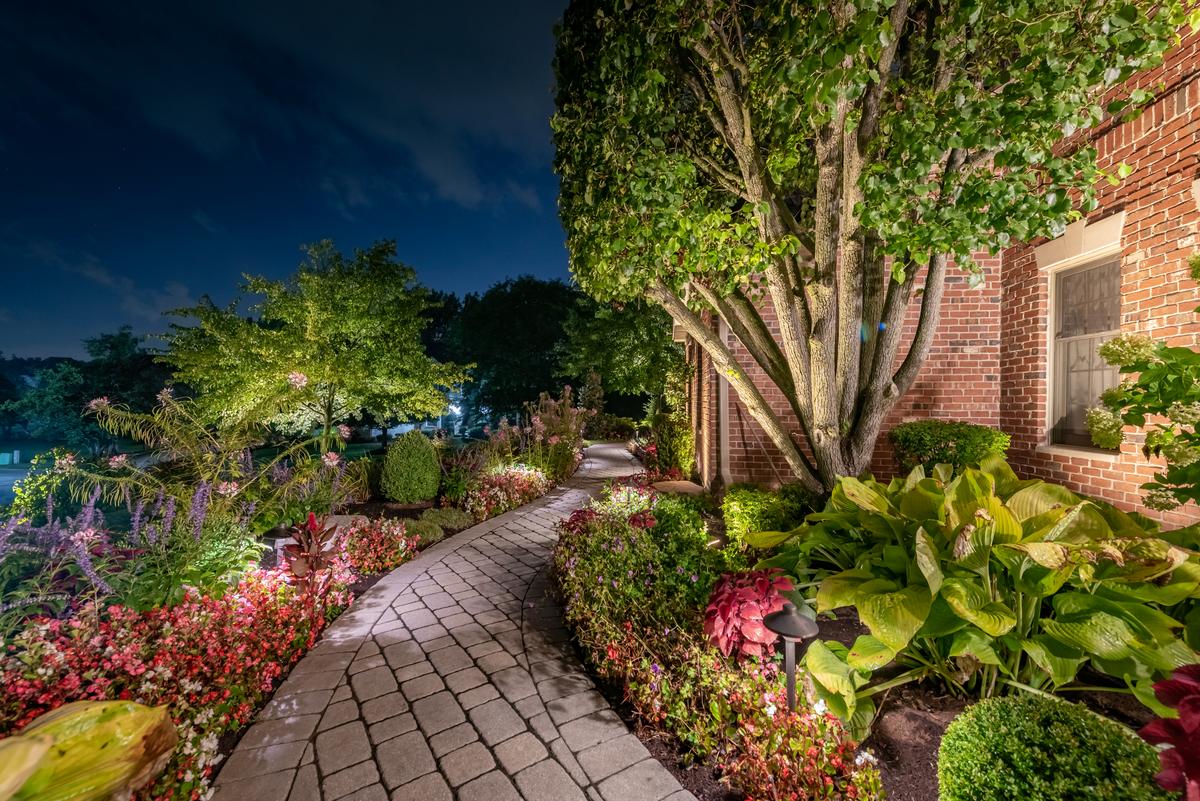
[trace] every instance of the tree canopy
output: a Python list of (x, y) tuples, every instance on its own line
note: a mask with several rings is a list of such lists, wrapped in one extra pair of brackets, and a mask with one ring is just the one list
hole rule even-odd
[[(1087, 141), (1062, 140), (1147, 101), (1145, 90), (1121, 96), (1120, 82), (1160, 61), (1184, 19), (1182, 2), (1027, 0), (924, 2), (917, 0), (840, 0), (836, 2), (710, 0), (574, 0), (565, 13), (557, 48), (556, 168), (561, 180), (560, 204), (573, 272), (584, 289), (601, 298), (649, 297), (661, 305), (705, 348), (802, 482), (816, 489), (866, 467), (886, 411), (913, 384), (938, 324), (945, 277), (952, 264), (979, 276), (970, 254), (1057, 232), (1095, 205), (1095, 182), (1105, 178)], [(802, 430), (789, 432), (700, 312), (718, 314), (789, 401)], [(909, 339), (902, 324), (910, 306), (920, 304), (920, 323)], [(764, 323), (763, 308), (777, 320), (777, 334)]]
[(175, 311), (176, 315), (195, 320), (195, 325), (173, 324), (165, 359), (174, 367), (174, 377), (199, 391), (199, 404), (213, 420), (231, 422), (249, 419), (267, 420), (296, 433), (320, 426), (324, 450), (333, 443), (333, 426), (368, 411), (379, 420), (419, 418), (440, 414), (446, 407), (448, 390), (464, 379), (463, 369), (427, 356), (422, 338), (431, 304), (428, 291), (416, 283), (415, 270), (397, 261), (394, 242), (382, 241), (347, 258), (327, 240), (304, 249), (307, 257), (293, 276), (282, 282), (246, 275), (244, 292), (262, 297), (246, 318), (239, 311), (239, 300), (222, 309), (206, 298), (196, 307)]
[(682, 348), (672, 340), (672, 319), (659, 307), (640, 300), (625, 303), (603, 304), (581, 297), (564, 322), (564, 339), (560, 348), (562, 373), (571, 376), (586, 376), (593, 371), (599, 375), (607, 391), (633, 395), (658, 395), (662, 393), (670, 372), (683, 366)]
[(542, 280), (527, 275), (495, 284), (482, 295), (470, 294), (464, 298), (455, 333), (455, 352), (462, 361), (474, 363), (471, 383), (464, 388), (465, 400), (473, 415), (492, 420), (502, 416), (516, 417), (522, 412), (524, 404), (539, 397), (541, 392), (556, 392), (560, 387), (557, 348), (563, 337), (563, 324), (579, 296), (579, 291), (559, 280)]

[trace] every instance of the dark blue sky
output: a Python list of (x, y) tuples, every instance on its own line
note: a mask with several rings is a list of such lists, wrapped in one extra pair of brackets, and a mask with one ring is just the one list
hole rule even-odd
[(299, 244), (329, 237), (345, 250), (383, 238), (397, 239), (400, 256), (432, 287), (464, 293), (521, 273), (566, 278), (566, 254), (555, 208), (557, 181), (551, 171), (552, 31), (566, 0), (411, 2), (240, 2), (220, 0), (203, 3), (10, 3), (0, 20), (0, 351), (20, 355), (79, 355), (79, 339), (128, 324), (143, 334), (164, 328), (161, 312), (208, 295), (227, 302), (244, 271), (282, 277), (299, 264)]

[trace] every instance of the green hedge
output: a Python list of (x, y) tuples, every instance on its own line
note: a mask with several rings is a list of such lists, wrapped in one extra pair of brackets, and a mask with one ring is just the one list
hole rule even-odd
[(941, 742), (938, 765), (939, 801), (1013, 801), (1017, 799), (1044, 801), (1164, 801), (1178, 797), (1159, 788), (1153, 779), (1160, 765), (1155, 750), (1127, 729), (1078, 705), (1064, 700), (1026, 694), (985, 700), (969, 708), (949, 726)]
[(389, 500), (407, 504), (431, 500), (436, 496), (440, 482), (441, 470), (436, 449), (431, 440), (419, 431), (413, 430), (394, 440), (388, 448), (384, 463), (380, 482), (383, 493)]
[(922, 420), (899, 424), (890, 431), (889, 436), (902, 470), (907, 472), (918, 465), (929, 467), (941, 463), (947, 463), (959, 468), (969, 465), (976, 466), (990, 454), (1004, 455), (1010, 444), (1009, 435), (995, 428), (960, 421)]
[(786, 531), (796, 527), (813, 508), (816, 498), (800, 484), (785, 485), (777, 491), (766, 490), (752, 484), (733, 484), (726, 492), (722, 500), (721, 507), (726, 527), (726, 536), (730, 543), (741, 546), (747, 534), (763, 531)]

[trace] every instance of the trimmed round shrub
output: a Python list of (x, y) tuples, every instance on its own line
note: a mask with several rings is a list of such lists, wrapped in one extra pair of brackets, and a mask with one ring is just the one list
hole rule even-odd
[(474, 517), (464, 510), (452, 507), (427, 509), (421, 516), (421, 521), (431, 521), (445, 530), (452, 531), (459, 531), (474, 525)]
[(413, 430), (394, 440), (388, 448), (383, 467), (380, 483), (384, 496), (392, 501), (400, 503), (416, 503), (431, 500), (436, 496), (440, 481), (440, 466), (436, 449), (431, 440), (419, 431)]
[(789, 530), (800, 524), (813, 507), (814, 496), (799, 484), (785, 485), (777, 491), (766, 490), (751, 484), (734, 484), (726, 491), (721, 506), (726, 528), (726, 535), (730, 543), (741, 546), (747, 534), (763, 531)]
[(445, 531), (434, 521), (422, 518), (415, 520), (408, 521), (406, 529), (409, 536), (415, 538), (420, 547), (427, 547), (441, 541), (445, 536)]
[(952, 721), (941, 742), (938, 761), (939, 801), (1012, 801), (1016, 799), (1036, 799), (1040, 801), (1165, 801), (1177, 797), (1160, 789), (1154, 779), (1159, 764), (1155, 750), (1127, 729), (1077, 704), (1063, 700), (1028, 694), (983, 700)]
[(993, 454), (1004, 455), (1010, 444), (1009, 435), (995, 428), (959, 421), (933, 420), (921, 420), (899, 424), (888, 433), (898, 461), (903, 470), (908, 471), (921, 464), (928, 468), (940, 463), (950, 464), (959, 469), (969, 465), (976, 466), (986, 457)]

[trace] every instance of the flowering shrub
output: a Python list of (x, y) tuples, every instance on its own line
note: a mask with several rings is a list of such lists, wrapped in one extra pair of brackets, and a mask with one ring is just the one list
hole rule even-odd
[(471, 513), (477, 521), (485, 520), (527, 503), (543, 495), (553, 487), (553, 482), (539, 469), (521, 464), (512, 464), (495, 468), (476, 477), (469, 486), (464, 503), (465, 510)]
[(778, 611), (783, 607), (784, 599), (779, 593), (795, 589), (792, 583), (779, 568), (724, 574), (714, 588), (705, 613), (704, 631), (714, 645), (727, 657), (736, 650), (740, 656), (762, 658), (771, 654), (771, 647), (778, 637), (764, 627), (763, 620), (765, 615)]
[(416, 553), (417, 539), (407, 535), (405, 523), (401, 520), (381, 518), (367, 521), (356, 520), (346, 529), (344, 544), (345, 555), (351, 567), (358, 571), (366, 573), (380, 573), (394, 568), (410, 560)]
[[(593, 667), (602, 678), (621, 684), (636, 714), (650, 726), (673, 733), (697, 756), (719, 756), (725, 775), (752, 799), (879, 799), (879, 773), (869, 761), (854, 758), (855, 747), (836, 718), (815, 710), (793, 715), (786, 713), (785, 688), (776, 663), (766, 660), (729, 661), (707, 643), (702, 630), (704, 605), (721, 574), (745, 568), (744, 557), (732, 550), (711, 548), (697, 500), (675, 496), (656, 497), (652, 512), (627, 503), (632, 498), (618, 485), (609, 487), (591, 507), (576, 511), (560, 524), (560, 538), (553, 555), (553, 577), (565, 604), (565, 617)], [(648, 513), (655, 522), (644, 528), (638, 524)]]
[(1170, 678), (1154, 684), (1154, 692), (1159, 702), (1178, 711), (1178, 717), (1155, 720), (1138, 731), (1141, 737), (1156, 746), (1167, 746), (1159, 751), (1161, 770), (1156, 777), (1159, 786), (1167, 790), (1184, 793), (1187, 801), (1200, 801), (1200, 663), (1177, 668)]
[[(1101, 394), (1101, 405), (1088, 411), (1087, 422), (1093, 441), (1099, 447), (1116, 449), (1122, 445), (1126, 425), (1144, 429), (1143, 454), (1148, 458), (1162, 458), (1165, 468), (1155, 474), (1154, 480), (1142, 485), (1145, 506), (1153, 509), (1168, 510), (1189, 502), (1200, 503), (1200, 351), (1193, 348), (1166, 345), (1142, 335), (1124, 334), (1102, 345), (1098, 353), (1107, 363), (1119, 369), (1124, 379), (1117, 385)], [(1188, 259), (1193, 279), (1200, 280), (1200, 253)]]
[(149, 705), (167, 704), (182, 740), (160, 780), (137, 796), (141, 799), (202, 799), (217, 757), (218, 738), (249, 723), (263, 697), (314, 642), (324, 627), (350, 600), (342, 574), (329, 588), (310, 618), (281, 571), (254, 570), (224, 596), (204, 596), (192, 591), (176, 606), (139, 612), (120, 605), (63, 620), (36, 619), (12, 640), (0, 658), (0, 685), (6, 689), (0, 700), (0, 734), (12, 732), (39, 715), (71, 701), (90, 699), (126, 699)]
[(883, 795), (875, 758), (869, 752), (857, 751), (855, 743), (844, 736), (841, 722), (821, 704), (792, 712), (787, 709), (786, 693), (779, 691), (778, 674), (769, 669), (756, 675), (730, 696), (731, 711), (738, 719), (741, 731), (737, 749), (722, 767), (727, 778), (744, 789), (756, 801), (781, 801), (795, 799), (877, 799)]

